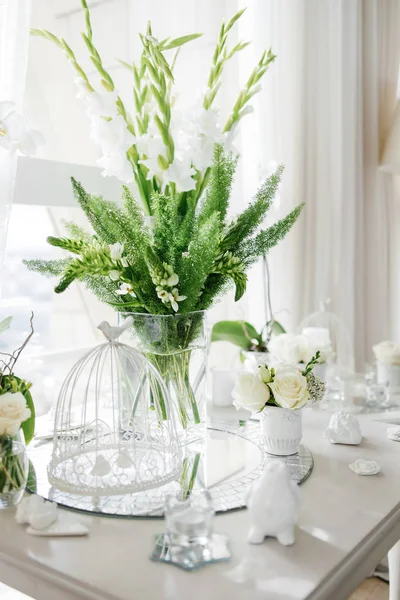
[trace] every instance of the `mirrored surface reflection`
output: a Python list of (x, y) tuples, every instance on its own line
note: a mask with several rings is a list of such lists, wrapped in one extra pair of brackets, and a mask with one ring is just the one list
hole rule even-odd
[(48, 440), (39, 440), (32, 443), (29, 452), (33, 467), (28, 486), (29, 490), (69, 508), (89, 512), (124, 517), (162, 517), (165, 499), (168, 494), (188, 494), (207, 487), (211, 495), (215, 512), (224, 512), (244, 507), (247, 491), (252, 482), (259, 478), (267, 460), (283, 460), (287, 465), (292, 479), (299, 483), (307, 478), (313, 467), (313, 461), (310, 451), (302, 445), (298, 455), (287, 457), (273, 457), (265, 453), (261, 446), (258, 423), (218, 423), (207, 430), (207, 437), (203, 444), (186, 447), (180, 475), (176, 480), (157, 488), (132, 494), (99, 496), (80, 496), (63, 492), (50, 486), (47, 476), (47, 465), (50, 461), (52, 450), (52, 442)]

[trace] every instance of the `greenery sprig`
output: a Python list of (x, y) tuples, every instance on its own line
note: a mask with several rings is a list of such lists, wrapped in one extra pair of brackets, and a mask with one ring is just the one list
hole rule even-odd
[(305, 368), (302, 372), (302, 375), (306, 377), (313, 369), (315, 365), (319, 363), (319, 359), (322, 353), (318, 350), (316, 353), (310, 360), (307, 364)]

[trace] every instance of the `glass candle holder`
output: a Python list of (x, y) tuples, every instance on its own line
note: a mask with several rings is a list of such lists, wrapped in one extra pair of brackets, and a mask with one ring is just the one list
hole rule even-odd
[(165, 516), (167, 531), (170, 537), (171, 543), (183, 546), (185, 545), (206, 543), (211, 537), (213, 533), (214, 510), (209, 492), (205, 491), (202, 491), (187, 495), (182, 494), (175, 495), (171, 494), (166, 497), (165, 510)]

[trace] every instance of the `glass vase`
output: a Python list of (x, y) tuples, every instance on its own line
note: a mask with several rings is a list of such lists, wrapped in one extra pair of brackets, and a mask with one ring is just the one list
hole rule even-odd
[[(191, 443), (195, 441), (204, 441), (206, 433), (206, 372), (207, 350), (206, 317), (205, 311), (196, 311), (191, 313), (171, 315), (156, 315), (144, 313), (124, 313), (121, 318), (132, 317), (132, 326), (127, 332), (129, 343), (142, 352), (158, 371), (168, 389), (170, 398), (170, 418), (174, 418), (177, 431), (182, 443)], [(167, 410), (163, 410), (166, 400), (161, 389), (155, 399), (149, 393), (149, 410), (152, 410), (156, 399), (161, 409), (162, 418), (167, 418)]]
[(0, 436), (0, 509), (16, 506), (23, 497), (27, 481), (29, 468), (29, 461), (27, 456), (24, 436), (22, 430), (20, 430), (14, 437), (6, 435)]

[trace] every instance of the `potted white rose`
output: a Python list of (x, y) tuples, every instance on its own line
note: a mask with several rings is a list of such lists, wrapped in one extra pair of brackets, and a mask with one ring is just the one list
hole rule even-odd
[[(35, 414), (33, 401), (30, 392), (31, 384), (16, 376), (14, 372), (15, 365), (22, 351), (32, 336), (34, 331), (32, 325), (33, 317), (32, 313), (31, 322), (31, 332), (21, 347), (11, 354), (0, 352), (0, 370), (0, 509), (16, 505), (21, 500), (25, 490), (29, 469), (29, 463), (26, 453), (26, 445), (32, 439), (34, 432)], [(12, 318), (10, 317), (0, 322), (0, 334), (9, 328)]]
[(394, 389), (400, 389), (400, 344), (389, 341), (383, 341), (373, 347), (373, 351), (376, 359), (377, 375), (377, 384), (387, 384)]
[(271, 454), (278, 455), (290, 455), (297, 454), (302, 437), (302, 428), (301, 409), (310, 402), (321, 401), (325, 391), (325, 386), (319, 377), (312, 372), (320, 357), (318, 351), (302, 370), (292, 364), (286, 363), (280, 363), (274, 368), (267, 365), (259, 366), (256, 372), (243, 372), (238, 377), (233, 392), (234, 404), (237, 409), (243, 408), (255, 413), (261, 413), (261, 426), (264, 445), (266, 451)]

